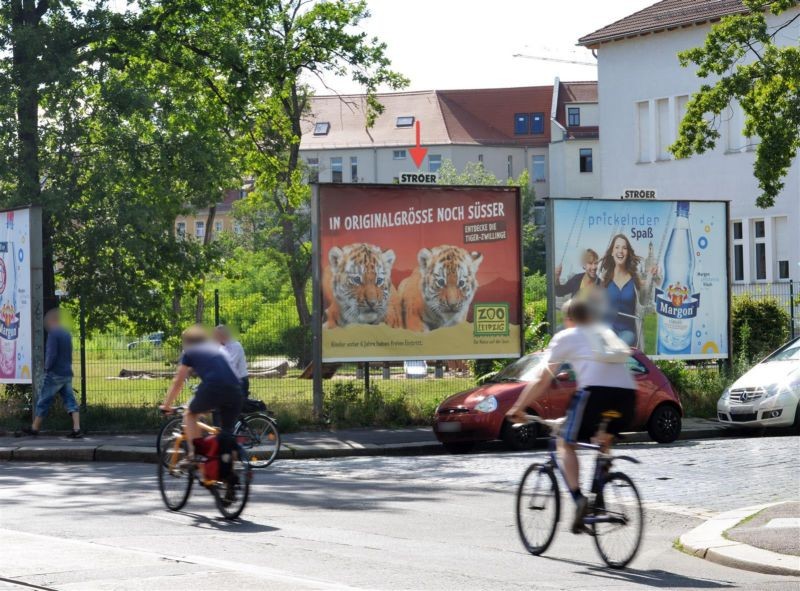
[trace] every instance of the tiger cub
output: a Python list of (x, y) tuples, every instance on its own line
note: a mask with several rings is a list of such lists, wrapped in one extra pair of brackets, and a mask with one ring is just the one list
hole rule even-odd
[(405, 328), (414, 331), (423, 332), (456, 325), (466, 320), (470, 305), (478, 286), (476, 277), (479, 266), (483, 259), (483, 255), (477, 252), (469, 252), (462, 248), (454, 246), (444, 245), (430, 249), (424, 248), (420, 250), (417, 257), (419, 265), (410, 276), (401, 282), (398, 289), (398, 313)]
[(365, 324), (376, 325), (390, 320), (394, 326), (399, 323), (393, 318), (387, 319), (390, 298), (395, 291), (391, 281), (391, 272), (395, 259), (395, 253), (391, 250), (382, 251), (379, 247), (364, 242), (341, 247), (332, 247), (328, 253), (329, 265), (325, 269), (322, 283), (324, 300), (327, 305), (325, 327), (330, 328), (342, 327), (351, 324)]

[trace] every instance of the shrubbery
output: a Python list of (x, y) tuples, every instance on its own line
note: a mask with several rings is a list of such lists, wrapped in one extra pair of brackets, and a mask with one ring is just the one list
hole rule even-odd
[(781, 304), (773, 298), (756, 299), (748, 295), (733, 297), (731, 314), (732, 318), (732, 324), (733, 356), (738, 359), (744, 359), (750, 362), (757, 361), (783, 344), (789, 337), (790, 316)]
[(338, 427), (355, 426), (365, 426), (386, 427), (407, 425), (412, 423), (412, 414), (409, 409), (406, 397), (403, 393), (395, 394), (383, 394), (376, 385), (371, 385), (367, 393), (358, 382), (349, 381), (334, 383), (332, 391), (325, 394), (323, 409), (324, 415), (331, 424)]

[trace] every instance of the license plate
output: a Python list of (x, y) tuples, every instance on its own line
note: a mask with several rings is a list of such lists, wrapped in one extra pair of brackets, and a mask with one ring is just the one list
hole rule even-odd
[(449, 433), (461, 431), (461, 427), (462, 427), (461, 423), (457, 422), (443, 422), (438, 424), (436, 429), (440, 432), (445, 432)]
[(754, 406), (733, 406), (729, 409), (731, 414), (750, 414), (754, 412)]

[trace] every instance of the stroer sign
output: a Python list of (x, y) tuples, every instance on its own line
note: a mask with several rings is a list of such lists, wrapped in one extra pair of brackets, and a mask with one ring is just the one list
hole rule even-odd
[(322, 184), (316, 188), (315, 283), (318, 307), (315, 311), (321, 358), (323, 362), (457, 359), (515, 357), (522, 355), (522, 297), (520, 235), (520, 195), (517, 187), (472, 187)]

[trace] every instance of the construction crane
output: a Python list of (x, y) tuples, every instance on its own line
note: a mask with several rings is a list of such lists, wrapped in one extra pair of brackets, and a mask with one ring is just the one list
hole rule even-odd
[(596, 62), (590, 62), (549, 57), (515, 53), (511, 57), (542, 61), (562, 63), (594, 67), (598, 67)]

